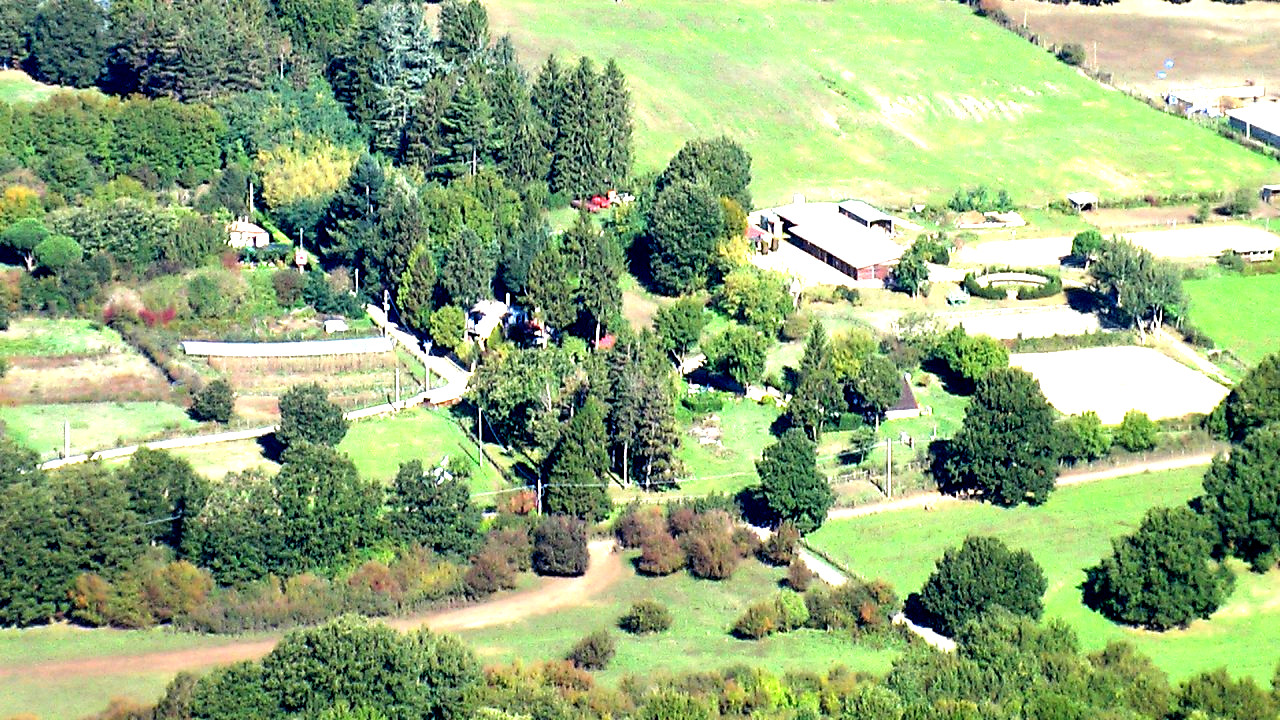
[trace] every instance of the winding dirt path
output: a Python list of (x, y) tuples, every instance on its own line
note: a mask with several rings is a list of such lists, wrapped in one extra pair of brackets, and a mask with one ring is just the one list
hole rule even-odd
[[(534, 589), (505, 596), (488, 602), (385, 620), (390, 627), (406, 632), (426, 627), (435, 632), (458, 632), (511, 623), (530, 617), (550, 613), (562, 608), (579, 605), (608, 588), (623, 575), (623, 564), (612, 540), (596, 540), (589, 544), (590, 561), (587, 573), (580, 577), (550, 579)], [(153, 673), (175, 673), (260, 658), (272, 650), (281, 637), (277, 635), (263, 639), (233, 642), (216, 646), (141, 654), (78, 658), (16, 665), (0, 664), (0, 677), (57, 678)]]

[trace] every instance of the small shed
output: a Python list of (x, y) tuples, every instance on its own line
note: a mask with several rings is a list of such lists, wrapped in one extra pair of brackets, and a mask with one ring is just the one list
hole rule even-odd
[(1271, 185), (1263, 185), (1260, 192), (1260, 196), (1263, 202), (1270, 204), (1273, 197), (1280, 197), (1280, 184), (1275, 184)]
[(227, 242), (230, 247), (238, 249), (247, 248), (259, 248), (264, 247), (270, 243), (270, 235), (266, 230), (249, 221), (246, 216), (229, 223), (226, 227), (228, 238)]
[(344, 332), (348, 332), (350, 329), (349, 325), (345, 319), (341, 317), (332, 316), (328, 317), (323, 320), (323, 328), (326, 334), (330, 334)]
[(1097, 210), (1098, 198), (1094, 193), (1083, 191), (1077, 191), (1069, 194), (1065, 197), (1075, 211), (1081, 212)]
[(468, 337), (476, 340), (482, 344), (486, 342), (496, 329), (504, 326), (510, 314), (510, 307), (504, 302), (494, 299), (478, 301), (471, 309), (467, 315), (467, 333)]
[(921, 409), (910, 384), (910, 375), (903, 373), (900, 384), (900, 396), (895, 405), (887, 409), (885, 413), (887, 420), (894, 420), (914, 418), (921, 416)]

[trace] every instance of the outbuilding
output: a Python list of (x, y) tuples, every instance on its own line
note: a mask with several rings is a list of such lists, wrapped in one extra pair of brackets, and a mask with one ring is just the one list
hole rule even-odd
[(242, 217), (230, 223), (226, 227), (228, 238), (227, 242), (229, 246), (236, 249), (264, 247), (270, 243), (269, 233), (261, 227), (249, 221), (247, 217)]
[(1085, 191), (1078, 191), (1069, 194), (1065, 197), (1075, 211), (1080, 212), (1092, 211), (1097, 209), (1098, 202), (1098, 198), (1095, 194)]
[(1280, 197), (1280, 184), (1275, 184), (1271, 185), (1263, 185), (1260, 192), (1260, 196), (1263, 202), (1270, 204), (1273, 197)]
[(797, 202), (771, 210), (781, 221), (784, 238), (793, 245), (854, 280), (878, 282), (885, 281), (905, 250), (891, 239), (891, 235), (882, 229), (887, 225), (892, 226), (892, 218), (877, 210), (873, 213), (864, 208), (826, 202)]
[(1280, 149), (1280, 102), (1258, 102), (1247, 106), (1227, 111), (1228, 121), (1231, 128), (1242, 133), (1247, 137)]

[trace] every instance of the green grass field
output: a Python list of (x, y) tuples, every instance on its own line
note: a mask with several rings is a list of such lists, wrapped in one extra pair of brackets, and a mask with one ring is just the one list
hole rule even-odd
[[(721, 433), (718, 444), (701, 444), (698, 438), (688, 432), (689, 422), (683, 422), (682, 445), (677, 455), (685, 467), (685, 481), (680, 484), (680, 493), (700, 495), (716, 492), (732, 493), (757, 481), (755, 462), (761, 455), (764, 448), (775, 441), (769, 429), (779, 413), (777, 408), (742, 398), (728, 400), (720, 412), (714, 413), (719, 419)], [(679, 417), (687, 419), (689, 414), (681, 408)]]
[(40, 100), (58, 90), (57, 86), (46, 85), (32, 79), (25, 73), (19, 70), (0, 70), (0, 102), (12, 103), (23, 102), (34, 102)]
[(662, 166), (687, 138), (726, 134), (741, 141), (753, 157), (754, 193), (759, 206), (787, 201), (797, 191), (816, 199), (855, 196), (887, 203), (946, 200), (959, 185), (980, 183), (1007, 188), (1019, 204), (1041, 203), (1078, 189), (1125, 196), (1202, 189), (1226, 189), (1273, 180), (1278, 165), (1189, 122), (1153, 111), (1144, 104), (1098, 85), (1022, 39), (971, 13), (964, 4), (906, 0), (864, 3), (746, 0), (692, 3), (675, 0), (605, 3), (594, 0), (495, 0), (487, 4), (494, 36), (510, 33), (525, 62), (539, 65), (549, 52), (565, 60), (588, 54), (600, 63), (613, 56), (627, 75), (633, 98), (638, 171)]
[(0, 356), (51, 356), (72, 355), (125, 350), (127, 346), (121, 336), (113, 330), (86, 319), (63, 319), (23, 318), (12, 321), (8, 330), (0, 333)]
[(1258, 576), (1237, 567), (1237, 588), (1229, 600), (1209, 621), (1198, 621), (1185, 630), (1156, 633), (1133, 630), (1112, 623), (1082, 604), (1080, 588), (1085, 570), (1110, 551), (1110, 538), (1134, 531), (1145, 511), (1152, 506), (1181, 504), (1199, 492), (1203, 468), (1133, 476), (1059, 489), (1043, 507), (1007, 510), (975, 503), (948, 505), (930, 512), (904, 511), (830, 523), (808, 539), (862, 576), (887, 578), (903, 596), (920, 588), (944, 550), (956, 546), (969, 534), (995, 535), (1014, 547), (1028, 549), (1044, 569), (1049, 585), (1045, 600), (1046, 617), (1061, 617), (1077, 629), (1086, 650), (1101, 648), (1109, 639), (1129, 639), (1176, 680), (1201, 670), (1225, 665), (1234, 676), (1249, 675), (1268, 683), (1280, 657), (1280, 570)]
[[(0, 668), (85, 657), (120, 656), (219, 645), (234, 641), (233, 637), (171, 632), (165, 629), (134, 631), (98, 629), (89, 630), (63, 625), (22, 630), (0, 629)], [(172, 677), (172, 673), (158, 671), (145, 673), (109, 674), (88, 677), (64, 678), (43, 676), (33, 673), (21, 673), (0, 679), (0, 719), (31, 712), (44, 720), (82, 717), (102, 710), (111, 698), (125, 697), (148, 702), (158, 698)]]
[(464, 462), (473, 469), (472, 491), (477, 492), (491, 491), (507, 486), (502, 477), (486, 458), (483, 469), (477, 466), (478, 455), (473, 438), (468, 437), (447, 411), (414, 409), (393, 416), (354, 422), (338, 449), (351, 457), (362, 477), (388, 481), (393, 478), (401, 463), (415, 459), (421, 460), (426, 467), (433, 467), (446, 455), (454, 462)]
[(104, 402), (91, 403), (31, 405), (0, 408), (0, 421), (5, 422), (5, 431), (17, 441), (35, 450), (45, 459), (56, 457), (63, 447), (63, 423), (68, 420), (71, 425), (71, 454), (107, 449), (152, 438), (169, 431), (192, 431), (199, 425), (187, 416), (186, 411), (179, 406), (160, 402)]
[[(798, 668), (821, 672), (838, 663), (859, 671), (884, 673), (902, 646), (897, 640), (887, 640), (885, 647), (854, 643), (846, 635), (809, 630), (774, 636), (759, 642), (737, 640), (727, 630), (751, 602), (776, 592), (783, 571), (745, 560), (730, 580), (721, 582), (698, 580), (683, 572), (663, 578), (637, 576), (629, 567), (624, 578), (589, 604), (530, 619), (516, 625), (481, 630), (460, 635), (486, 662), (525, 661), (560, 659), (581, 636), (601, 628), (614, 629), (617, 642), (617, 655), (606, 671), (596, 674), (600, 680), (611, 682), (626, 674), (706, 670), (736, 664), (760, 665), (777, 673)], [(648, 598), (664, 603), (673, 611), (674, 625), (667, 632), (636, 638), (616, 629), (616, 621), (635, 601)]]
[(1258, 362), (1266, 355), (1280, 350), (1280, 275), (1261, 275), (1255, 276), (1224, 275), (1205, 279), (1189, 280), (1183, 283), (1191, 302), (1190, 316), (1193, 323), (1220, 346), (1229, 350), (1244, 363), (1251, 366)]

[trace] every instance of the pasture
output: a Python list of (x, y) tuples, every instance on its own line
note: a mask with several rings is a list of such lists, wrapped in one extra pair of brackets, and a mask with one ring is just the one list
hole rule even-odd
[[(596, 673), (597, 679), (611, 683), (625, 675), (704, 670), (738, 664), (758, 665), (774, 671), (807, 670), (821, 673), (837, 663), (858, 671), (884, 673), (905, 643), (891, 636), (881, 641), (854, 642), (846, 634), (806, 629), (774, 636), (761, 641), (738, 640), (728, 630), (749, 604), (776, 592), (784, 570), (767, 567), (754, 560), (744, 560), (730, 580), (720, 582), (696, 579), (683, 572), (658, 579), (637, 575), (628, 562), (623, 579), (586, 604), (527, 619), (515, 624), (462, 633), (460, 637), (473, 646), (485, 662), (560, 660), (578, 638), (598, 629), (612, 629), (617, 640), (617, 656), (605, 671)], [(672, 611), (674, 625), (667, 632), (635, 637), (616, 629), (616, 621), (637, 600), (652, 599), (667, 605)]]
[(945, 504), (931, 511), (911, 510), (831, 522), (809, 537), (809, 541), (860, 575), (888, 578), (903, 596), (919, 589), (946, 548), (957, 547), (967, 535), (996, 535), (1012, 547), (1029, 550), (1044, 570), (1049, 584), (1045, 599), (1045, 617), (1063, 619), (1076, 629), (1086, 650), (1100, 649), (1111, 639), (1129, 640), (1176, 680), (1196, 672), (1226, 665), (1233, 676), (1252, 676), (1264, 685), (1269, 682), (1280, 654), (1280, 570), (1257, 576), (1236, 565), (1237, 586), (1227, 603), (1208, 621), (1196, 621), (1188, 629), (1157, 633), (1130, 629), (1114, 624), (1082, 604), (1080, 587), (1085, 571), (1110, 551), (1110, 538), (1134, 531), (1148, 507), (1180, 505), (1201, 491), (1202, 467), (1137, 475), (1060, 488), (1041, 508), (1023, 507), (1007, 510), (984, 504), (963, 502)]
[(487, 5), (494, 37), (509, 33), (522, 57), (535, 66), (551, 53), (568, 61), (585, 54), (600, 63), (614, 56), (628, 78), (634, 102), (637, 171), (660, 168), (687, 138), (725, 134), (740, 141), (753, 157), (753, 190), (759, 207), (787, 201), (794, 191), (818, 200), (856, 196), (887, 204), (946, 201), (958, 186), (983, 183), (1008, 189), (1018, 204), (1038, 204), (1084, 187), (1112, 197), (1230, 188), (1273, 180), (1277, 164), (1189, 122), (1154, 111), (1140, 102), (1096, 84), (1029, 43), (972, 13), (962, 4), (906, 0), (872, 3), (765, 2), (761, 0), (697, 3), (662, 0), (635, 2), (496, 0)]
[(20, 70), (12, 69), (0, 70), (0, 102), (12, 103), (27, 102), (36, 102), (46, 97), (59, 89), (57, 86), (46, 85), (35, 80)]
[(1280, 349), (1280, 275), (1261, 275), (1255, 276), (1223, 275), (1206, 279), (1188, 280), (1183, 284), (1191, 303), (1190, 315), (1192, 323), (1211, 338), (1220, 347), (1230, 351), (1238, 360), (1249, 366), (1257, 364), (1263, 357)]
[(71, 454), (102, 450), (160, 437), (180, 431), (190, 434), (199, 426), (179, 406), (161, 402), (100, 402), (96, 403), (51, 404), (0, 407), (0, 421), (4, 422), (6, 433), (20, 443), (34, 450), (45, 460), (56, 458), (63, 448), (64, 421), (70, 422)]
[(1197, 371), (1187, 367), (1154, 349), (1134, 346), (1115, 346), (1042, 353), (1011, 354), (1010, 365), (1028, 371), (1036, 378), (1049, 402), (1063, 414), (1074, 415), (1093, 410), (1105, 424), (1119, 424), (1127, 411), (1136, 410), (1144, 412), (1153, 419), (1180, 418), (1192, 413), (1210, 413), (1227, 393), (1227, 389)]

